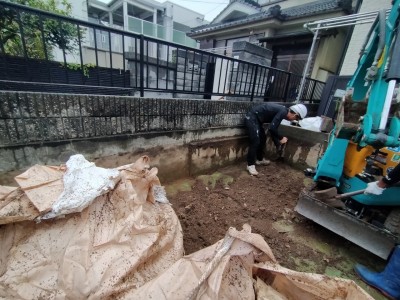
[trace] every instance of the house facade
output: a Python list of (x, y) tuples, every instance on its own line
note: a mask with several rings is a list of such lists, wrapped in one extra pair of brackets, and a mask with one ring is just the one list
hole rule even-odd
[[(361, 1), (357, 0), (269, 0), (260, 0), (256, 2), (252, 0), (231, 0), (227, 7), (209, 24), (193, 28), (189, 36), (199, 41), (201, 49), (215, 48), (218, 53), (229, 55), (232, 44), (238, 41), (244, 41), (256, 44), (272, 51), (271, 66), (301, 75), (307, 62), (314, 36), (312, 32), (303, 26), (308, 23), (319, 20), (335, 18), (348, 15), (358, 11)], [(310, 66), (308, 76), (321, 81), (326, 81), (329, 75), (337, 74), (341, 65), (340, 59), (346, 47), (349, 37), (350, 27), (341, 27), (322, 31), (318, 35), (312, 60)]]
[(107, 3), (96, 0), (88, 0), (87, 5), (88, 16), (90, 21), (148, 36), (192, 47), (197, 47), (196, 41), (186, 36), (186, 32), (189, 32), (192, 27), (200, 26), (205, 24), (204, 15), (198, 13), (171, 2), (167, 1), (162, 3), (152, 0), (114, 0)]

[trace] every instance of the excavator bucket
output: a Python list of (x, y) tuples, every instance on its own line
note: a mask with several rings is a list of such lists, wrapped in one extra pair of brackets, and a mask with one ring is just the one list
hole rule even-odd
[(316, 199), (313, 194), (304, 189), (300, 194), (298, 202), (295, 208), (295, 211), (307, 218), (324, 227), (341, 236), (359, 246), (384, 259), (387, 259), (392, 249), (398, 242), (397, 237), (383, 229), (377, 227), (360, 219), (356, 218), (343, 210), (332, 207)]

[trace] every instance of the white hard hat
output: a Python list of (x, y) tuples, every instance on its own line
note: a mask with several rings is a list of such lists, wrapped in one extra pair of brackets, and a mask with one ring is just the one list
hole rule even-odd
[(296, 104), (291, 106), (290, 105), (289, 109), (298, 115), (300, 118), (301, 119), (305, 118), (307, 114), (307, 109), (305, 105), (301, 104)]

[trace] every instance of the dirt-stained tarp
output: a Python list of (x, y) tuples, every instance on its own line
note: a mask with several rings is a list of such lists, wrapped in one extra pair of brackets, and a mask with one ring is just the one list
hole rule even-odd
[[(223, 241), (184, 257), (182, 232), (178, 218), (166, 198), (157, 176), (157, 168), (149, 168), (149, 158), (145, 156), (134, 163), (114, 169), (104, 177), (91, 186), (97, 191), (95, 199), (84, 193), (85, 205), (79, 200), (79, 209), (75, 211), (67, 204), (68, 210), (55, 210), (54, 207), (60, 207), (60, 200), (65, 199), (65, 183), (69, 167), (50, 167), (38, 166), (19, 177), (24, 183), (18, 188), (0, 187), (0, 257), (0, 298), (11, 299), (184, 299), (260, 299), (373, 299), (352, 281), (313, 274), (296, 272), (282, 267), (278, 264), (270, 248), (262, 237), (251, 232), (251, 227), (246, 224), (240, 232), (231, 227)], [(58, 212), (56, 217), (42, 218), (50, 212)], [(52, 189), (47, 200), (45, 191), (46, 184)], [(75, 178), (92, 178), (81, 174)], [(29, 184), (30, 175), (35, 177), (33, 181)], [(72, 197), (80, 197), (75, 192)], [(38, 173), (44, 176), (41, 180)]]
[[(30, 220), (36, 219), (42, 215), (34, 205), (28, 205), (29, 197), (20, 190), (3, 189), (10, 192), (1, 201), (0, 220), (8, 220), (14, 222), (0, 227), (0, 297), (18, 299), (102, 299), (116, 295), (125, 290), (142, 286), (183, 256), (182, 232), (178, 218), (169, 204), (155, 203), (151, 187), (160, 184), (157, 175), (157, 169), (148, 169), (148, 157), (143, 157), (133, 164), (119, 168), (120, 180), (113, 190), (96, 198), (91, 205), (79, 213), (68, 214), (63, 218), (43, 220), (39, 223)], [(35, 172), (36, 175), (46, 173), (45, 180), (53, 185), (52, 174), (56, 180), (62, 179), (63, 168), (55, 169), (50, 172)], [(10, 201), (13, 192), (15, 197)], [(41, 181), (35, 177), (36, 182)]]

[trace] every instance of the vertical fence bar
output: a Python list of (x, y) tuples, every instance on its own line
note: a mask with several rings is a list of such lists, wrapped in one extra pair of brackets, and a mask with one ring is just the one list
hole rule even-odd
[(291, 74), (289, 71), (286, 81), (285, 90), (284, 92), (285, 102), (287, 102), (289, 90), (290, 85), (291, 81)]
[(169, 45), (167, 45), (167, 50), (166, 63), (167, 61), (166, 66), (166, 83), (165, 87), (167, 91), (168, 90), (169, 74)]
[[(138, 39), (136, 38), (134, 39), (135, 43), (135, 86), (137, 89), (138, 85), (140, 89), (140, 66), (141, 68), (140, 61), (140, 52), (139, 55), (139, 60), (138, 57), (138, 49), (137, 45), (138, 43)], [(139, 40), (139, 52), (140, 50), (140, 44), (141, 40)], [(139, 69), (138, 67), (139, 64)]]
[(200, 57), (199, 72), (198, 88), (198, 92), (200, 92), (200, 84), (202, 75), (202, 71), (203, 57), (203, 53), (201, 53)]
[[(5, 48), (3, 43), (1, 39), (0, 40), (0, 46), (1, 52), (3, 56), (2, 55), (2, 59), (4, 63), (6, 75), (8, 76), (8, 62), (6, 57)], [(5, 120), (5, 124), (7, 128), (7, 123)], [(11, 138), (10, 141), (11, 143)], [(9, 132), (8, 133), (9, 135)]]
[(125, 62), (125, 36), (124, 34), (120, 35), (122, 36), (122, 57), (123, 73), (123, 83), (124, 81), (123, 85), (125, 89), (126, 86), (126, 71), (125, 67), (126, 69)]
[[(226, 83), (228, 79), (228, 69), (230, 65), (230, 61), (229, 60), (225, 60), (227, 61), (225, 73), (224, 88), (224, 92), (226, 89), (227, 83)], [(228, 93), (231, 93), (230, 85), (229, 83)]]
[(253, 84), (251, 95), (250, 101), (253, 101), (254, 100), (254, 96), (256, 84), (256, 82), (258, 71), (258, 65), (256, 65), (255, 70)]
[(194, 50), (192, 54), (193, 55), (192, 64), (192, 69), (191, 84), (191, 90), (189, 91), (193, 92), (193, 84), (194, 74), (195, 58), (196, 53)]
[[(68, 67), (66, 58), (65, 45), (63, 45), (62, 49), (64, 64), (66, 79), (67, 84), (69, 84), (69, 80)], [(59, 21), (59, 27), (61, 33), (62, 31), (62, 23), (60, 19)]]
[(175, 93), (177, 90), (177, 86), (178, 70), (178, 60), (179, 52), (177, 47), (175, 48), (176, 53), (175, 58), (175, 66), (174, 83), (174, 87), (173, 89)]
[[(236, 89), (238, 76), (239, 62), (233, 61), (232, 72), (232, 76), (233, 78), (233, 73), (235, 68), (235, 64), (237, 64), (237, 67), (235, 79), (235, 84), (233, 90), (234, 88), (234, 94), (236, 94)], [(240, 94), (240, 89), (239, 92)], [(232, 83), (232, 80), (231, 81)]]
[(146, 62), (145, 67), (146, 65), (146, 88), (149, 88), (149, 76), (150, 78), (149, 73), (150, 75), (149, 68), (149, 41), (145, 40), (147, 41), (144, 40), (146, 47)]
[(94, 36), (95, 52), (96, 69), (97, 73), (97, 78), (98, 84), (100, 87), (100, 76), (98, 60), (98, 56), (97, 41), (96, 28), (93, 28)]
[(112, 50), (111, 37), (111, 33), (112, 32), (108, 31), (109, 45), (109, 51), (110, 67), (110, 80), (111, 86), (114, 86), (113, 81), (113, 71), (112, 54)]
[[(218, 81), (217, 91), (221, 90), (220, 89), (221, 77), (222, 73), (223, 59), (220, 59), (220, 69)], [(225, 89), (223, 89), (223, 93), (225, 93)]]
[(238, 80), (239, 74), (239, 70), (241, 74), (240, 78), (241, 76), (239, 84), (239, 96), (242, 92), (242, 85), (244, 73), (244, 63), (240, 63), (242, 62), (238, 63), (237, 74), (236, 80), (237, 78)]
[(84, 66), (83, 61), (82, 47), (81, 42), (80, 26), (78, 23), (77, 28), (78, 37), (79, 51), (80, 56), (81, 72), (82, 84), (85, 84)]
[(262, 86), (262, 91), (261, 89), (260, 93), (263, 92), (264, 102), (266, 97), (266, 93), (268, 82), (268, 77), (270, 70), (269, 68), (265, 68), (265, 73), (263, 77)]
[(42, 15), (39, 15), (39, 25), (41, 32), (41, 37), (43, 45), (43, 49), (46, 61), (46, 64), (48, 72), (48, 76), (50, 83), (52, 80), (51, 71), (49, 61), (47, 50), (46, 41), (44, 33), (43, 19)]
[(156, 46), (156, 86), (157, 90), (159, 87), (158, 88), (159, 76), (159, 52), (158, 50), (159, 44), (157, 41)]
[(207, 67), (205, 81), (205, 87), (204, 91), (205, 93), (203, 97), (205, 99), (211, 99), (213, 88), (214, 79), (215, 71), (215, 62), (213, 59), (212, 61), (207, 63)]
[(26, 47), (25, 38), (23, 26), (20, 13), (20, 11), (18, 8), (17, 13), (17, 22), (19, 26), (20, 29), (21, 39), (24, 55), (25, 60), (27, 73), (30, 79), (31, 79), (30, 70), (29, 66), (27, 49)]
[(247, 84), (249, 72), (250, 66), (250, 64), (247, 64), (247, 68), (245, 81), (244, 88), (244, 94), (249, 94), (245, 91), (247, 91)]
[(140, 51), (140, 71), (139, 69), (140, 75), (140, 97), (144, 97), (144, 37), (142, 34), (140, 37), (140, 45), (139, 43)]
[(186, 79), (187, 61), (188, 51), (186, 48), (185, 53), (184, 68), (183, 83), (183, 91), (187, 90), (186, 89), (185, 86), (186, 88)]

